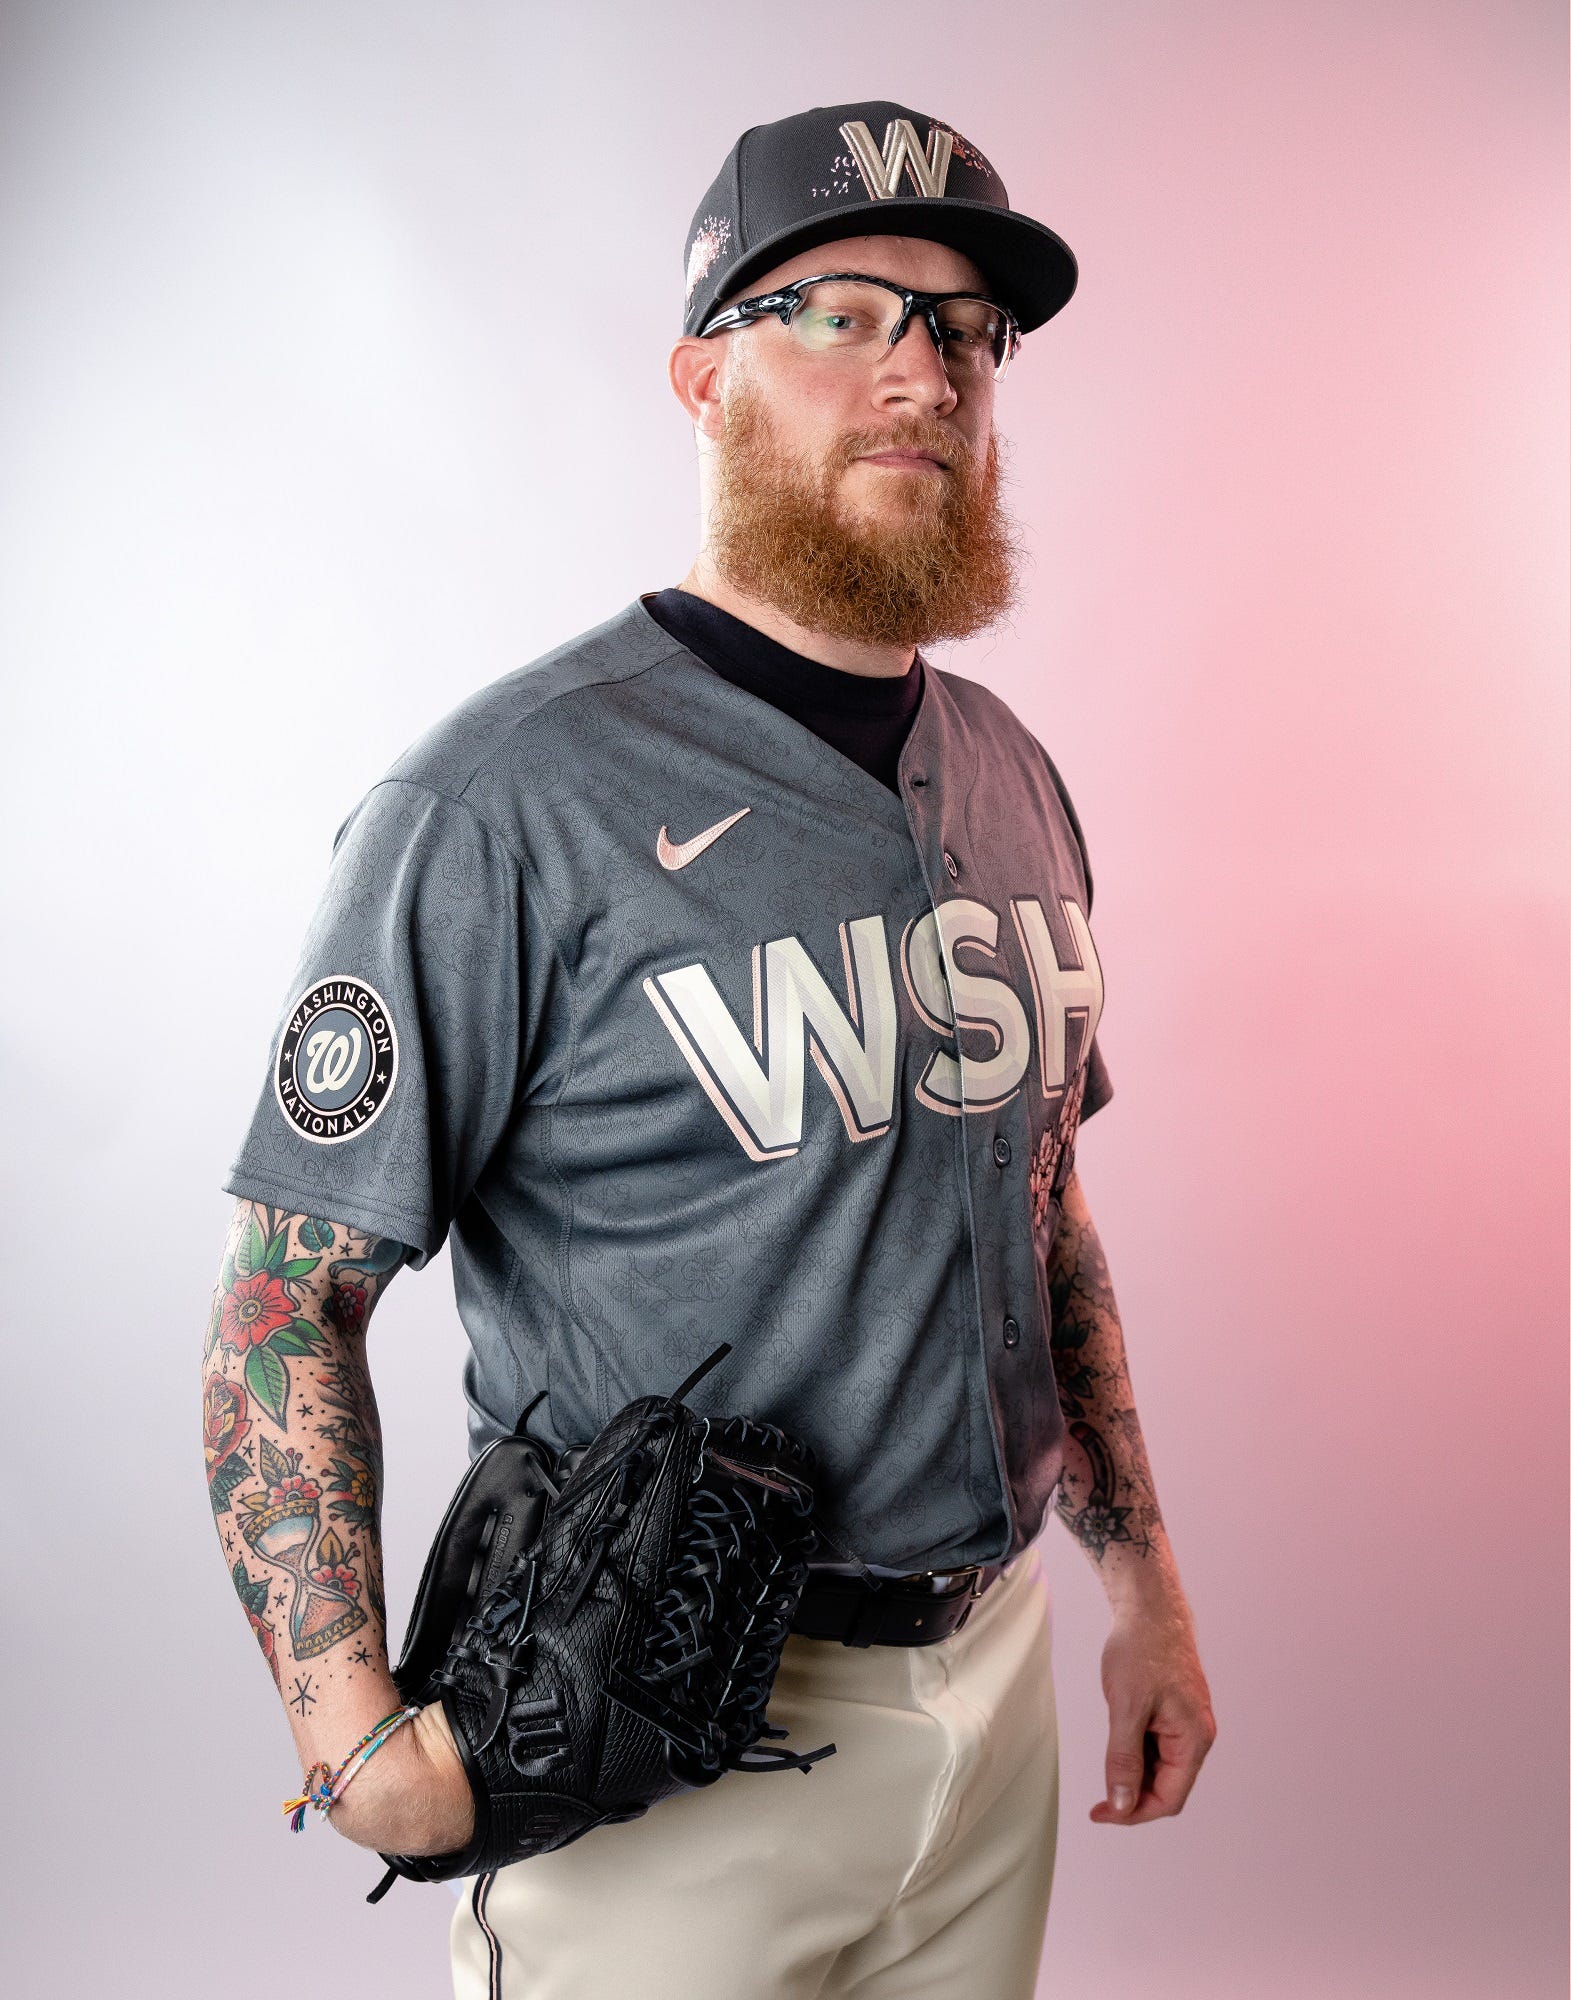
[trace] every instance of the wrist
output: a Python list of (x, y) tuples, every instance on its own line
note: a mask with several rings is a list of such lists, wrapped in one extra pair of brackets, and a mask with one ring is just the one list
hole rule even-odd
[(404, 1700), (384, 1664), (379, 1670), (373, 1669), (355, 1673), (343, 1690), (333, 1689), (329, 1698), (303, 1716), (291, 1715), (290, 1720), (297, 1752), (303, 1767), (321, 1761), (336, 1769), (353, 1745), (382, 1719), (405, 1706)]
[(398, 1730), (356, 1774), (328, 1815), (335, 1830), (356, 1844), (388, 1853), (435, 1854), (451, 1852), (467, 1844), (474, 1828), (474, 1804), (472, 1790), (440, 1703), (423, 1708), (410, 1722)]
[(1107, 1597), (1114, 1620), (1188, 1622), (1190, 1618), (1188, 1602), (1176, 1578), (1151, 1568), (1142, 1573), (1107, 1581)]
[(1115, 1616), (1188, 1616), (1187, 1602), (1171, 1555), (1163, 1541), (1155, 1543), (1143, 1554), (1127, 1549), (1115, 1553), (1110, 1550), (1102, 1572), (1105, 1593)]

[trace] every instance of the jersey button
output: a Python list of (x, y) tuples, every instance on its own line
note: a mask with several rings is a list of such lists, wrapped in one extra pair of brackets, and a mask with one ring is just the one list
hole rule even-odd
[(1019, 1324), (1013, 1317), (1007, 1317), (1003, 1320), (1002, 1329), (1003, 1344), (1006, 1348), (1013, 1348), (1018, 1344), (1019, 1336)]
[(1002, 1136), (996, 1136), (993, 1141), (992, 1151), (994, 1159), (999, 1166), (1007, 1165), (1011, 1157), (1011, 1149), (1008, 1139)]
[(959, 868), (953, 854), (946, 850), (943, 858), (948, 872), (952, 879), (958, 878)]

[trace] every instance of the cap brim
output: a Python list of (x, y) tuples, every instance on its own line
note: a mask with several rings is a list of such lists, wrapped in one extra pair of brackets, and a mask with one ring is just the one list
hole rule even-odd
[(812, 221), (787, 228), (757, 244), (729, 271), (709, 311), (749, 289), (757, 277), (802, 250), (837, 239), (879, 234), (906, 235), (938, 241), (965, 254), (982, 269), (999, 300), (1016, 314), (1022, 334), (1042, 325), (1070, 301), (1078, 280), (1078, 264), (1068, 245), (1049, 228), (1024, 215), (985, 203), (953, 198), (900, 197), (834, 211)]

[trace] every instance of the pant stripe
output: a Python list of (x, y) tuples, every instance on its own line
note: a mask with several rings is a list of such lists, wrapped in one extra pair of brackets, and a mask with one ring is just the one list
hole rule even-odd
[(487, 1992), (488, 2000), (502, 2000), (501, 1976), (502, 1972), (502, 1949), (500, 1939), (487, 1919), (485, 1911), (486, 1902), (495, 1877), (495, 1870), (476, 1877), (472, 1898), (472, 1913), (487, 1942), (488, 1950), (488, 1977)]

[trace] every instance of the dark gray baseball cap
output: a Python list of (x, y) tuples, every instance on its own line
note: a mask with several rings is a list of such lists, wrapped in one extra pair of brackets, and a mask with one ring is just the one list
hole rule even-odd
[(816, 108), (743, 132), (696, 211), (686, 239), (684, 333), (697, 334), (717, 306), (745, 292), (751, 280), (800, 251), (840, 237), (870, 234), (908, 235), (942, 242), (970, 257), (986, 276), (990, 291), (1014, 312), (1023, 333), (1043, 324), (1070, 300), (1079, 274), (1074, 254), (1052, 229), (1010, 208), (1004, 184), (986, 158), (953, 127), (892, 102), (875, 101)]

